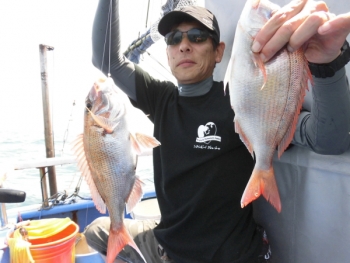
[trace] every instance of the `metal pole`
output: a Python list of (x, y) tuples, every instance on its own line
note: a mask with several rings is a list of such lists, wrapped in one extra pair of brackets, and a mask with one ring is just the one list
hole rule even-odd
[[(53, 50), (54, 48), (49, 46), (40, 44), (39, 46), (40, 54), (41, 77), (42, 87), (42, 93), (43, 109), (44, 121), (45, 137), (46, 153), (46, 157), (49, 158), (55, 157), (54, 144), (53, 135), (53, 131), (51, 118), (51, 114), (50, 103), (48, 82), (47, 63), (47, 51)], [(54, 166), (49, 166), (48, 171), (49, 182), (50, 194), (51, 196), (57, 193), (56, 171)]]
[(41, 186), (42, 195), (43, 205), (44, 207), (48, 207), (49, 206), (48, 202), (47, 187), (46, 176), (45, 167), (41, 167), (40, 169), (39, 167), (40, 172)]
[(148, 2), (147, 12), (146, 19), (145, 28), (148, 28), (148, 20), (149, 14), (150, 4), (150, 0)]

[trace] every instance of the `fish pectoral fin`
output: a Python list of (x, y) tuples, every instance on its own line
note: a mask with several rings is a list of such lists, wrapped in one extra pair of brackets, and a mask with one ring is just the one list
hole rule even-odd
[(144, 184), (137, 176), (133, 187), (126, 201), (126, 210), (127, 214), (131, 212), (136, 205), (141, 199), (143, 195), (143, 191), (142, 187)]
[(119, 123), (120, 122), (113, 122), (106, 118), (102, 116), (100, 116), (93, 114), (89, 109), (91, 116), (96, 123), (105, 130), (105, 132), (109, 134), (113, 133), (114, 129), (116, 128)]
[(255, 53), (251, 52), (252, 59), (255, 66), (259, 68), (263, 76), (264, 82), (261, 88), (259, 89), (261, 90), (263, 89), (267, 82), (267, 74), (265, 64), (262, 60), (259, 54), (260, 53)]
[(131, 236), (122, 223), (122, 227), (116, 230), (111, 227), (113, 226), (111, 226), (108, 239), (107, 256), (107, 263), (112, 263), (121, 250), (126, 246), (124, 245), (128, 245), (135, 249), (139, 254), (143, 260), (147, 263), (147, 262)]
[(155, 138), (151, 136), (141, 133), (135, 133), (135, 136), (137, 141), (142, 147), (147, 148), (154, 148), (162, 144)]
[(141, 153), (141, 149), (140, 146), (138, 142), (132, 133), (130, 133), (130, 139), (132, 148), (133, 148), (138, 155), (142, 154)]
[(275, 179), (273, 167), (268, 170), (261, 170), (254, 168), (253, 172), (243, 194), (241, 201), (241, 206), (242, 208), (246, 206), (250, 203), (258, 198), (262, 194), (265, 198), (268, 201), (272, 204), (279, 213), (281, 212), (281, 203), (279, 194), (277, 186)]

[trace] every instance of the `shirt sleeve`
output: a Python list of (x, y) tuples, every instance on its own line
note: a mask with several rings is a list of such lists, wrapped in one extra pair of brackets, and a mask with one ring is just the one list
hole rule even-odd
[[(119, 1), (115, 0), (111, 1), (107, 0), (100, 0), (97, 7), (93, 24), (92, 37), (92, 62), (94, 66), (100, 70), (107, 76), (109, 72), (116, 85), (128, 95), (130, 99), (136, 101), (135, 74), (135, 67), (133, 63), (124, 57), (120, 50), (121, 46), (119, 15)], [(111, 9), (111, 16), (112, 22), (109, 21), (109, 15)]]
[(314, 85), (308, 93), (305, 98), (304, 106), (299, 117), (296, 129), (292, 143), (301, 146), (306, 147), (317, 153), (324, 154), (340, 154), (349, 149), (350, 141), (350, 100), (349, 85), (344, 68), (337, 72), (332, 78), (314, 78)]
[(139, 66), (135, 65), (136, 94), (137, 101), (130, 100), (133, 106), (138, 108), (144, 112), (149, 118), (153, 123), (155, 120), (155, 115), (160, 112), (163, 107), (162, 105), (167, 104), (169, 100), (176, 92), (176, 86), (170, 81), (164, 81), (156, 79), (151, 76)]

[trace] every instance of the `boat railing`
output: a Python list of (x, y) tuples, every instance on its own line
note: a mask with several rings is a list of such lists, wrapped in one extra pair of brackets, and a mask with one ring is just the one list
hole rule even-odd
[[(28, 161), (20, 161), (14, 164), (14, 170), (32, 169), (35, 168), (39, 169), (40, 173), (40, 177), (42, 194), (43, 207), (49, 207), (48, 198), (49, 197), (48, 192), (47, 171), (46, 171), (49, 167), (53, 167), (57, 165), (73, 164), (77, 162), (75, 157), (53, 157), (51, 158), (42, 158), (34, 160)], [(55, 193), (51, 193), (51, 195), (53, 194)]]
[[(44, 208), (49, 207), (49, 201), (47, 179), (47, 171), (46, 171), (49, 167), (53, 167), (57, 165), (73, 164), (77, 162), (75, 157), (53, 157), (51, 158), (42, 158), (34, 160), (26, 161), (18, 161), (13, 164), (13, 170), (20, 170), (37, 168), (40, 172), (40, 177), (42, 197), (42, 207)], [(1, 184), (0, 189), (0, 219), (1, 227), (7, 226), (7, 215), (5, 205), (6, 203), (23, 202), (25, 199), (25, 192), (17, 190), (7, 189), (3, 188)]]

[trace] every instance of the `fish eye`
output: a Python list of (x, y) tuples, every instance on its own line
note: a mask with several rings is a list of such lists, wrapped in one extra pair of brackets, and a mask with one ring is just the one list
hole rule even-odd
[(90, 111), (92, 108), (92, 104), (89, 102), (88, 103), (87, 101), (86, 106)]

